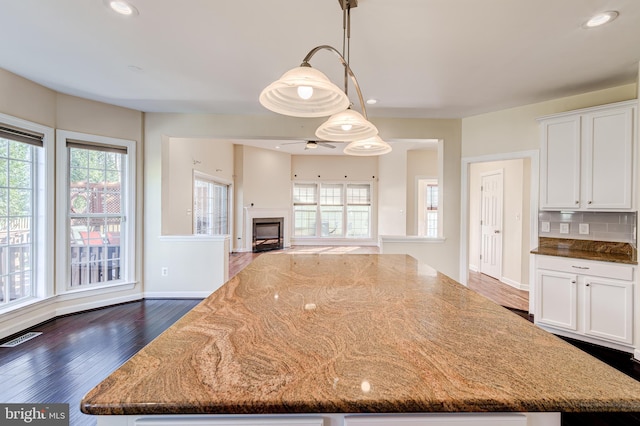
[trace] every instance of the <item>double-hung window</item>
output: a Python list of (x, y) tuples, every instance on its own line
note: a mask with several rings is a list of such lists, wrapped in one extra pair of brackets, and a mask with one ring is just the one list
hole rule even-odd
[(44, 191), (43, 180), (38, 178), (43, 174), (42, 160), (44, 156), (44, 135), (11, 127), (0, 122), (0, 309), (36, 296), (38, 292), (36, 284), (38, 276), (38, 265), (44, 253), (38, 252), (37, 245), (44, 245), (44, 235), (38, 232), (38, 228), (45, 226), (43, 214), (44, 208), (41, 195)]
[(439, 204), (438, 181), (437, 179), (420, 178), (418, 182), (418, 235), (430, 238), (436, 238), (439, 236), (438, 209)]
[(61, 204), (64, 210), (64, 238), (59, 238), (59, 252), (64, 260), (61, 279), (67, 285), (61, 291), (116, 284), (133, 281), (135, 202), (135, 144), (130, 141), (62, 131), (58, 131), (59, 174)]
[(326, 182), (311, 182), (299, 183), (295, 182), (293, 189), (294, 237), (343, 238), (371, 238), (372, 210), (372, 183)]

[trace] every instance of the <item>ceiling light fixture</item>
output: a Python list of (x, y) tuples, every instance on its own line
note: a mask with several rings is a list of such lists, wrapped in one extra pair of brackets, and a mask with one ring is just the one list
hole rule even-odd
[(138, 15), (138, 9), (129, 2), (124, 0), (104, 0), (104, 2), (110, 9), (119, 14), (125, 16), (133, 16)]
[(380, 155), (388, 153), (392, 150), (391, 146), (377, 135), (367, 139), (352, 142), (345, 147), (344, 152), (349, 155), (363, 156)]
[(592, 17), (586, 22), (583, 25), (584, 28), (593, 28), (601, 26), (612, 21), (618, 17), (619, 13), (616, 11), (609, 11), (605, 12), (599, 13)]
[[(377, 128), (368, 120), (364, 100), (358, 82), (348, 62), (348, 55), (350, 36), (350, 9), (357, 6), (357, 0), (339, 0), (343, 13), (343, 53), (328, 45), (321, 45), (314, 48), (305, 56), (300, 66), (288, 71), (278, 80), (267, 86), (260, 94), (259, 101), (265, 108), (280, 114), (297, 117), (316, 117), (331, 116), (326, 122), (319, 126), (315, 133), (319, 139), (338, 142), (362, 142), (376, 138), (374, 146), (378, 146), (381, 142), (386, 145), (385, 149), (362, 149), (362, 153), (355, 154), (345, 148), (345, 153), (355, 155), (377, 155), (390, 151), (391, 147), (379, 138)], [(330, 81), (325, 74), (311, 67), (309, 62), (319, 50), (328, 50), (336, 55), (344, 68), (344, 90)], [(349, 78), (355, 87), (362, 113), (353, 110), (348, 95)]]

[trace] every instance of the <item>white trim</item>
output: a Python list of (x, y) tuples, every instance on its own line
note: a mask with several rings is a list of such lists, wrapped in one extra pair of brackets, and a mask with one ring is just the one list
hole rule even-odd
[(187, 242), (191, 243), (196, 242), (223, 242), (230, 239), (230, 235), (226, 234), (220, 235), (190, 235), (162, 235), (158, 237), (160, 241), (165, 242)]
[(174, 292), (144, 292), (144, 299), (204, 299), (211, 295), (213, 291), (208, 292), (206, 291), (201, 291), (181, 292), (178, 291)]
[(379, 244), (377, 240), (371, 239), (358, 239), (336, 238), (315, 238), (317, 237), (307, 238), (299, 237), (292, 239), (292, 245), (299, 246), (309, 246), (313, 245), (328, 246), (378, 246)]
[[(110, 283), (109, 286), (134, 282), (136, 275), (135, 267), (136, 227), (136, 189), (137, 185), (136, 164), (136, 141), (95, 135), (58, 129), (56, 133), (57, 183), (57, 221), (56, 228), (58, 237), (56, 243), (57, 267), (56, 276), (56, 293), (65, 294), (77, 290), (68, 288), (68, 274), (69, 238), (67, 209), (68, 205), (68, 155), (66, 140), (70, 139), (108, 145), (123, 146), (127, 148), (127, 161), (123, 172), (126, 185), (122, 188), (126, 204), (126, 220), (121, 225), (121, 251), (124, 265), (122, 267), (122, 279), (116, 282)], [(97, 286), (87, 285), (88, 290)]]
[[(500, 168), (495, 170), (480, 173), (480, 182), (482, 187), (484, 183), (483, 179), (489, 176), (499, 175), (501, 192), (500, 193), (499, 205), (500, 215), (500, 227), (501, 233), (499, 234), (500, 238), (500, 253), (499, 264), (497, 277), (502, 277), (503, 270), (504, 248), (504, 185), (504, 168)], [(482, 226), (480, 227), (481, 237), (478, 242), (478, 250), (481, 259), (479, 272), (483, 273), (482, 270), (482, 256), (483, 252), (482, 245)], [(484, 200), (482, 190), (480, 193), (480, 218), (469, 218), (469, 220), (481, 220)], [(491, 276), (491, 275), (485, 272), (486, 275)]]
[(379, 237), (382, 243), (420, 243), (418, 244), (427, 243), (444, 243), (446, 240), (446, 238), (433, 238), (417, 236), (402, 236), (384, 235)]
[(252, 243), (252, 238), (253, 220), (255, 218), (270, 218), (283, 217), (284, 222), (283, 227), (283, 248), (291, 247), (291, 231), (293, 227), (291, 220), (291, 209), (268, 208), (244, 207), (244, 226), (243, 233), (244, 237), (242, 251), (245, 252), (249, 252), (253, 250)]
[(130, 295), (118, 296), (107, 299), (103, 299), (82, 304), (77, 304), (55, 309), (56, 317), (89, 310), (100, 308), (143, 299), (142, 294), (132, 294)]
[[(530, 182), (530, 250), (534, 249), (537, 245), (538, 231), (538, 206), (539, 168), (539, 150), (530, 150), (510, 153), (492, 154), (475, 157), (463, 157), (461, 160), (461, 205), (460, 228), (460, 249), (459, 280), (463, 285), (467, 285), (468, 279), (468, 272), (467, 268), (469, 263), (468, 252), (469, 214), (469, 168), (472, 163), (499, 161), (529, 158), (531, 171)], [(530, 312), (533, 312), (533, 303), (534, 293), (530, 291), (529, 304)], [(532, 270), (530, 270), (530, 282), (534, 281), (534, 275)]]
[(200, 171), (193, 169), (192, 180), (192, 198), (191, 202), (194, 220), (192, 222), (192, 232), (196, 233), (194, 228), (195, 212), (194, 206), (195, 202), (195, 182), (196, 178), (227, 186), (227, 220), (228, 232), (232, 233), (235, 226), (235, 210), (234, 206), (235, 202), (234, 195), (235, 190), (233, 181), (228, 180), (204, 173)]
[(479, 269), (477, 265), (473, 264), (469, 264), (468, 269), (473, 272), (479, 272)]
[(639, 361), (640, 363), (640, 349), (635, 349), (634, 352), (634, 359), (635, 361)]
[(505, 277), (501, 277), (500, 280), (501, 282), (517, 289), (525, 291), (529, 291), (530, 286), (526, 284), (523, 284)]
[[(54, 270), (54, 235), (55, 225), (53, 212), (55, 208), (55, 129), (8, 115), (0, 113), (0, 122), (18, 128), (43, 134), (43, 140), (42, 155), (38, 155), (36, 166), (42, 173), (37, 172), (34, 184), (34, 191), (36, 195), (36, 206), (34, 214), (35, 252), (34, 276), (36, 281), (34, 287), (36, 300), (42, 300), (54, 294), (55, 292), (53, 280)], [(25, 306), (19, 302), (12, 307), (10, 303), (7, 310), (3, 310), (3, 314)]]

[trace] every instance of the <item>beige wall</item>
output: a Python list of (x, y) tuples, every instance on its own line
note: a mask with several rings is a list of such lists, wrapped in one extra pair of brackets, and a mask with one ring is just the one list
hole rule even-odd
[(377, 178), (378, 170), (378, 157), (336, 156), (312, 156), (294, 155), (291, 159), (291, 179), (303, 181), (305, 180), (362, 181), (368, 181)]
[(164, 205), (165, 209), (162, 213), (163, 226), (165, 235), (187, 235), (193, 233), (193, 192), (192, 192), (194, 172), (200, 172), (214, 178), (217, 178), (224, 182), (233, 182), (234, 170), (233, 144), (229, 142), (211, 139), (195, 138), (191, 139), (177, 138), (169, 138), (168, 157), (168, 167), (162, 172), (167, 174), (163, 180), (167, 182), (169, 202)]
[(418, 198), (417, 181), (418, 177), (438, 179), (438, 155), (437, 150), (414, 150), (407, 151), (407, 165), (406, 170), (407, 192), (406, 196), (407, 204), (407, 212), (406, 235), (417, 235), (418, 231), (417, 216), (417, 206)]
[(506, 153), (539, 149), (539, 133), (536, 118), (550, 114), (615, 102), (635, 99), (637, 95), (636, 83), (607, 89), (548, 101), (465, 118), (462, 121), (462, 157), (475, 157), (484, 155)]
[[(131, 140), (136, 142), (138, 164), (136, 177), (138, 196), (138, 201), (142, 200), (143, 186), (143, 125), (144, 113), (58, 93), (9, 72), (0, 69), (0, 113), (26, 120), (52, 128)], [(56, 297), (55, 301), (3, 316), (0, 320), (0, 334), (7, 326), (22, 328), (28, 327), (58, 315), (141, 298), (143, 273), (142, 266), (142, 244), (143, 226), (139, 225), (136, 230), (136, 255), (135, 276), (137, 284), (133, 289), (125, 290), (118, 288), (108, 292), (91, 290), (68, 297), (63, 294)], [(138, 225), (143, 223), (143, 204), (139, 202), (133, 207)], [(52, 283), (56, 274), (55, 269), (52, 277), (46, 277), (48, 287), (53, 288)], [(54, 195), (57, 204), (63, 194), (58, 193)], [(54, 268), (62, 267), (54, 263)]]
[[(530, 159), (518, 159), (514, 160), (478, 163), (471, 164), (469, 176), (470, 186), (469, 209), (470, 213), (469, 238), (469, 267), (474, 270), (478, 270), (480, 263), (481, 230), (480, 226), (481, 202), (481, 174), (499, 170), (503, 172), (503, 227), (502, 280), (520, 288), (528, 286), (528, 272), (529, 222), (525, 221), (528, 217), (529, 203), (528, 194), (529, 178), (524, 174), (530, 172), (528, 165)], [(526, 252), (523, 253), (523, 247), (527, 247)]]

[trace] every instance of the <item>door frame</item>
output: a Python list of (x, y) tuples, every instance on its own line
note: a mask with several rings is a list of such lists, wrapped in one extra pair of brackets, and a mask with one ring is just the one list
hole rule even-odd
[[(530, 234), (529, 239), (530, 251), (538, 246), (538, 221), (539, 191), (539, 150), (529, 150), (509, 153), (491, 154), (474, 157), (462, 157), (461, 162), (461, 177), (460, 256), (459, 272), (460, 282), (466, 286), (468, 282), (469, 245), (469, 201), (470, 193), (469, 170), (471, 164), (477, 163), (521, 159), (529, 159), (531, 172), (530, 181)], [(533, 256), (529, 256), (529, 311), (533, 312), (535, 293), (535, 286), (531, 284), (535, 282), (535, 262)]]

